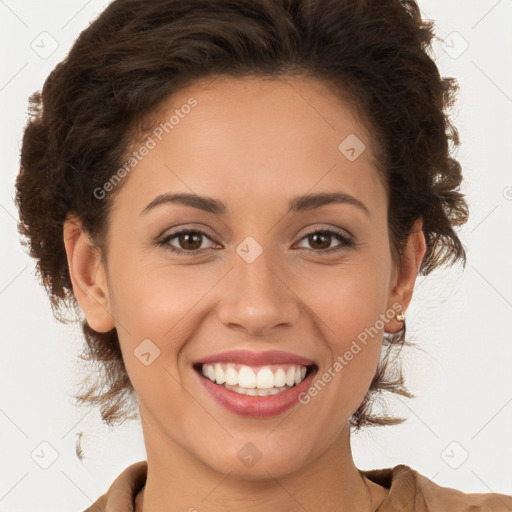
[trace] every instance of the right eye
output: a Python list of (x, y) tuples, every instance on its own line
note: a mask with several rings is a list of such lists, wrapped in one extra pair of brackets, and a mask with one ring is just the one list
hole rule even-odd
[[(203, 247), (203, 238), (211, 239), (207, 234), (199, 230), (183, 229), (178, 231), (173, 232), (166, 235), (157, 242), (157, 245), (176, 253), (192, 255), (206, 251), (211, 250), (211, 247)], [(177, 240), (177, 244), (182, 247), (177, 247), (170, 242), (175, 239)]]

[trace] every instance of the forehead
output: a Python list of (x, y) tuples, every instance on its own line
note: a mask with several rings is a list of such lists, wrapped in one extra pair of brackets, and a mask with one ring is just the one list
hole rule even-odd
[(197, 82), (168, 97), (151, 114), (144, 124), (151, 127), (139, 141), (139, 146), (152, 146), (134, 167), (125, 186), (133, 202), (150, 201), (156, 193), (179, 191), (211, 196), (230, 196), (241, 198), (238, 206), (244, 206), (248, 196), (262, 200), (271, 196), (276, 202), (286, 191), (286, 197), (304, 194), (313, 189), (334, 191), (342, 187), (344, 192), (356, 195), (362, 200), (374, 202), (373, 194), (383, 191), (382, 177), (375, 167), (373, 144), (368, 132), (350, 104), (336, 96), (334, 90), (325, 83), (307, 77), (274, 79), (218, 77)]

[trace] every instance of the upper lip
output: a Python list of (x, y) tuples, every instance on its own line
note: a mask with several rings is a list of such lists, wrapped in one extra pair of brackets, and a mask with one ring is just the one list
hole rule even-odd
[(287, 363), (307, 366), (315, 364), (314, 361), (302, 356), (292, 353), (281, 351), (270, 351), (256, 352), (244, 349), (240, 350), (231, 350), (218, 353), (205, 357), (193, 364), (221, 362), (230, 362), (257, 366), (261, 365)]

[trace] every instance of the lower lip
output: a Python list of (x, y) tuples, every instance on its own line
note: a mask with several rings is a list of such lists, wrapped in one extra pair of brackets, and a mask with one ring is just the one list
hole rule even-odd
[(257, 396), (243, 395), (227, 389), (220, 385), (214, 383), (209, 379), (198, 373), (201, 383), (216, 401), (228, 410), (234, 413), (242, 416), (257, 417), (269, 417), (278, 415), (289, 409), (299, 403), (298, 396), (309, 388), (312, 380), (317, 371), (316, 366), (306, 378), (297, 385), (291, 388), (274, 395), (264, 396)]

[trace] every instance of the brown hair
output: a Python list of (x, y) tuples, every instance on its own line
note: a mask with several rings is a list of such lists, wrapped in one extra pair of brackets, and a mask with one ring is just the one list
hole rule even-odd
[[(30, 118), (24, 132), (16, 199), (20, 216), (19, 231), (37, 262), (37, 270), (48, 293), (56, 318), (64, 322), (63, 307), (70, 307), (80, 314), (70, 281), (62, 232), (67, 213), (77, 213), (85, 228), (101, 246), (112, 201), (122, 184), (100, 201), (92, 192), (106, 182), (121, 164), (144, 117), (168, 96), (199, 79), (223, 75), (233, 77), (305, 74), (336, 86), (341, 98), (349, 96), (368, 127), (378, 150), (377, 160), (389, 189), (389, 225), (391, 249), (398, 257), (414, 221), (421, 216), (428, 249), (420, 270), (423, 276), (439, 266), (465, 260), (465, 252), (454, 228), (467, 221), (467, 205), (459, 189), (462, 180), (460, 164), (450, 154), (459, 143), (457, 131), (450, 121), (448, 109), (453, 105), (458, 87), (454, 78), (442, 78), (429, 53), (434, 36), (433, 23), (424, 21), (414, 0), (173, 0), (116, 0), (80, 35), (67, 56), (49, 75), (41, 92), (30, 97)], [(107, 333), (94, 332), (82, 318), (82, 327), (86, 342), (81, 358), (97, 363), (99, 373), (77, 398), (80, 403), (99, 405), (104, 421), (111, 425), (126, 420), (133, 407), (134, 391), (123, 363), (116, 328)], [(381, 361), (366, 397), (350, 420), (352, 426), (399, 424), (404, 419), (372, 414), (372, 404), (383, 391), (409, 396), (398, 361), (391, 361), (394, 352), (405, 344), (405, 327), (396, 335), (385, 334)]]

